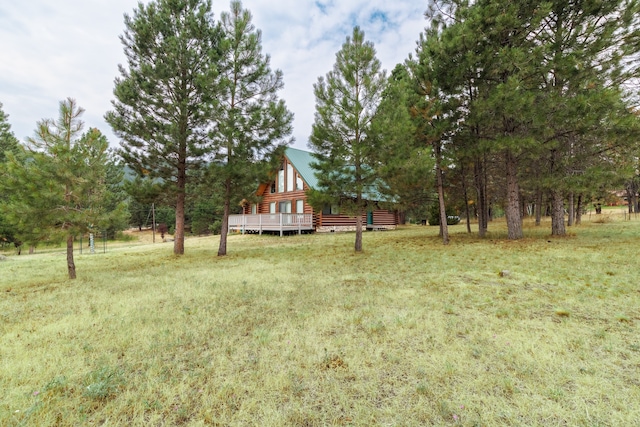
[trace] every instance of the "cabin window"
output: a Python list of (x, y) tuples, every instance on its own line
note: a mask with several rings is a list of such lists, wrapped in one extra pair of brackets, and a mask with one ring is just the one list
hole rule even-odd
[(293, 168), (291, 164), (287, 164), (287, 178), (286, 176), (287, 187), (286, 191), (293, 191), (294, 189), (293, 184), (294, 186), (294, 173)]
[(303, 182), (302, 177), (298, 174), (296, 174), (296, 190), (303, 190)]
[(335, 215), (339, 214), (339, 209), (338, 205), (328, 205), (328, 204), (323, 206), (322, 213), (324, 215)]
[(291, 213), (291, 208), (292, 206), (291, 201), (281, 201), (279, 206), (280, 210), (280, 213)]
[(302, 200), (296, 200), (296, 213), (297, 213), (301, 214), (304, 213), (304, 201)]
[(271, 214), (275, 214), (276, 212), (276, 202), (270, 202), (269, 207), (269, 213)]
[(257, 206), (256, 204), (252, 204), (251, 207), (251, 214), (254, 215), (257, 213)]
[(275, 193), (276, 191), (276, 183), (274, 180), (271, 184), (270, 191), (270, 193)]
[(279, 170), (277, 179), (278, 183), (278, 192), (284, 192), (285, 188), (285, 182), (284, 169), (283, 167)]

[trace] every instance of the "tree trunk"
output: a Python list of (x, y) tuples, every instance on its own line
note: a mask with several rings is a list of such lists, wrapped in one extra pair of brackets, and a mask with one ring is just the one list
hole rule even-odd
[(227, 248), (228, 226), (230, 211), (231, 185), (230, 179), (227, 179), (225, 183), (225, 194), (223, 214), (221, 228), (220, 242), (219, 245), (218, 256), (225, 256), (227, 253)]
[(74, 238), (71, 234), (67, 238), (67, 258), (68, 274), (70, 279), (76, 279), (76, 271), (73, 252), (74, 250)]
[(185, 198), (186, 176), (186, 165), (182, 162), (181, 162), (178, 173), (177, 184), (176, 216), (174, 236), (174, 255), (184, 255), (184, 240), (185, 236), (184, 232), (185, 220)]
[(463, 172), (463, 189), (464, 197), (465, 209), (466, 221), (467, 233), (471, 233), (470, 216), (470, 212), (468, 195), (466, 181), (465, 177)]
[(628, 202), (629, 214), (638, 213), (638, 186), (635, 178), (627, 183), (626, 189)]
[(567, 226), (572, 227), (574, 224), (575, 213), (574, 208), (574, 193), (570, 191), (568, 198), (568, 217)]
[(561, 236), (566, 235), (566, 232), (564, 220), (564, 200), (562, 192), (558, 190), (554, 190), (551, 192), (552, 198), (552, 235), (557, 236)]
[(583, 209), (582, 204), (582, 195), (578, 195), (575, 214), (575, 224), (576, 226), (581, 224), (582, 210)]
[(474, 177), (477, 195), (477, 204), (476, 206), (478, 218), (478, 230), (480, 237), (484, 237), (487, 231), (488, 217), (488, 212), (485, 181), (484, 178), (483, 161), (479, 156), (474, 163)]
[(438, 142), (435, 147), (436, 157), (436, 175), (438, 191), (439, 206), (440, 220), (440, 229), (442, 240), (444, 245), (448, 245), (449, 243), (448, 227), (447, 220), (446, 209), (444, 197), (444, 188), (443, 175), (441, 167), (441, 148)]
[(511, 151), (507, 150), (505, 153), (506, 179), (507, 183), (507, 206), (505, 211), (508, 230), (508, 239), (515, 240), (523, 238), (522, 221), (519, 199), (520, 199), (517, 175), (517, 160)]
[(363, 248), (362, 236), (363, 232), (363, 223), (362, 219), (364, 212), (362, 208), (360, 208), (357, 215), (356, 220), (356, 228), (355, 251), (358, 252), (362, 252)]
[(535, 217), (535, 225), (537, 226), (541, 226), (542, 206), (543, 194), (541, 189), (539, 187), (536, 191), (536, 196)]

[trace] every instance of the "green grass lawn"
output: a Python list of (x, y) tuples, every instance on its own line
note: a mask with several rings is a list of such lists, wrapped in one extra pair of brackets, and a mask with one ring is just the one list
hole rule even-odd
[(10, 258), (0, 264), (0, 426), (115, 425), (405, 426), (446, 425), (632, 426), (640, 421), (640, 291), (637, 262), (640, 245), (640, 220), (625, 221), (613, 214), (601, 223), (587, 220), (564, 238), (550, 238), (548, 223), (542, 229), (526, 223), (524, 241), (507, 241), (503, 223), (492, 223), (487, 240), (468, 235), (463, 224), (451, 227), (452, 244), (442, 247), (435, 227), (412, 226), (394, 231), (365, 233), (363, 254), (353, 253), (354, 233), (283, 237), (234, 235), (229, 239), (229, 257), (217, 258), (217, 237), (187, 239), (185, 256), (174, 258), (171, 243), (110, 245), (106, 253), (77, 255), (78, 280), (68, 281), (63, 250)]

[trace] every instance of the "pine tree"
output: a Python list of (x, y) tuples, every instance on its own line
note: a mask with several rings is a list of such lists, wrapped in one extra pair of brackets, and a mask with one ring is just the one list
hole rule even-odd
[[(14, 155), (18, 153), (20, 144), (11, 130), (11, 126), (8, 121), (8, 115), (2, 110), (2, 103), (0, 103), (0, 181), (2, 181), (6, 172), (6, 153), (13, 153)], [(16, 240), (15, 231), (11, 225), (6, 220), (0, 211), (0, 244), (4, 245), (6, 243), (16, 243), (16, 246), (20, 246), (20, 242)], [(4, 203), (4, 196), (2, 203)]]
[(283, 76), (280, 70), (270, 70), (270, 56), (262, 54), (261, 31), (254, 28), (250, 11), (242, 8), (240, 1), (231, 1), (231, 12), (221, 14), (221, 25), (225, 40), (225, 48), (219, 63), (220, 73), (218, 104), (213, 113), (214, 125), (210, 135), (212, 151), (218, 164), (216, 181), (221, 184), (224, 204), (218, 256), (227, 255), (228, 218), (232, 208), (255, 191), (255, 183), (264, 178), (269, 158), (275, 154), (281, 146), (289, 142), (285, 139), (292, 133), (292, 114), (287, 109), (283, 100), (277, 98), (277, 92), (283, 88)]
[(0, 103), (0, 164), (4, 163), (6, 159), (5, 152), (10, 152), (17, 153), (18, 151), (19, 142), (11, 130), (11, 126), (8, 121), (8, 115), (3, 111), (2, 107), (2, 103)]
[(74, 237), (90, 231), (95, 231), (108, 224), (113, 217), (124, 214), (124, 205), (120, 205), (114, 212), (105, 212), (104, 201), (106, 189), (106, 173), (108, 141), (97, 129), (90, 129), (82, 135), (83, 123), (80, 118), (84, 110), (77, 106), (76, 101), (70, 98), (60, 103), (60, 116), (57, 121), (46, 119), (38, 122), (34, 137), (28, 139), (28, 145), (19, 156), (9, 154), (7, 175), (0, 185), (9, 197), (8, 204), (1, 207), (10, 223), (14, 225), (26, 243), (33, 243), (38, 240), (53, 240), (61, 238), (67, 242), (67, 263), (69, 279), (77, 278), (73, 252)]
[(316, 102), (315, 118), (310, 139), (310, 146), (317, 154), (317, 161), (313, 164), (318, 180), (318, 189), (311, 192), (309, 200), (317, 208), (325, 204), (339, 204), (342, 211), (355, 216), (356, 220), (356, 232), (355, 251), (362, 251), (363, 216), (366, 211), (366, 195), (371, 194), (376, 180), (375, 162), (377, 137), (373, 133), (372, 122), (379, 104), (386, 82), (386, 73), (381, 70), (381, 62), (377, 59), (373, 43), (365, 41), (364, 34), (359, 27), (354, 27), (352, 36), (347, 38), (341, 49), (336, 55), (336, 62), (332, 70), (324, 78), (320, 77), (314, 87)]
[(175, 217), (174, 254), (184, 254), (185, 192), (190, 170), (200, 166), (209, 150), (207, 134), (211, 121), (211, 112), (217, 98), (217, 67), (221, 46), (221, 34), (213, 19), (210, 0), (158, 0), (145, 4), (140, 3), (132, 16), (125, 15), (125, 31), (121, 39), (128, 62), (127, 67), (120, 66), (120, 77), (116, 79), (114, 93), (116, 100), (112, 102), (114, 110), (107, 113), (106, 119), (118, 136), (122, 138), (120, 153), (128, 165), (141, 174), (146, 173), (151, 178), (161, 180), (169, 193), (175, 196)]
[(427, 207), (433, 200), (433, 176), (434, 165), (430, 144), (425, 144), (418, 134), (419, 121), (416, 107), (423, 98), (416, 92), (415, 77), (411, 74), (412, 60), (406, 64), (398, 64), (390, 75), (379, 106), (373, 121), (374, 133), (379, 139), (378, 145), (377, 172), (380, 178), (378, 187), (390, 200), (394, 200), (396, 206), (408, 213), (412, 213), (420, 218), (426, 218)]

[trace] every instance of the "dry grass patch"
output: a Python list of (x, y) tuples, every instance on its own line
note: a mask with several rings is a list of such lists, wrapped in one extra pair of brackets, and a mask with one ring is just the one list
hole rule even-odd
[(570, 238), (550, 239), (547, 231), (527, 227), (527, 240), (515, 242), (504, 241), (500, 224), (493, 224), (489, 238), (480, 241), (464, 233), (464, 225), (452, 227), (452, 245), (441, 247), (433, 227), (410, 227), (392, 232), (367, 233), (364, 237), (365, 254), (352, 253), (353, 234), (290, 236), (231, 236), (229, 257), (216, 258), (217, 238), (188, 238), (184, 257), (173, 257), (170, 244), (115, 246), (105, 254), (83, 255), (77, 260), (79, 280), (67, 281), (63, 257), (54, 254), (14, 257), (0, 264), (0, 273), (12, 279), (0, 285), (0, 390), (0, 425), (263, 425), (267, 426), (380, 425), (586, 425), (633, 425), (640, 417), (640, 343), (638, 329), (640, 300), (635, 269), (629, 268), (630, 254), (637, 252), (640, 222), (616, 220), (606, 224), (584, 223)]

